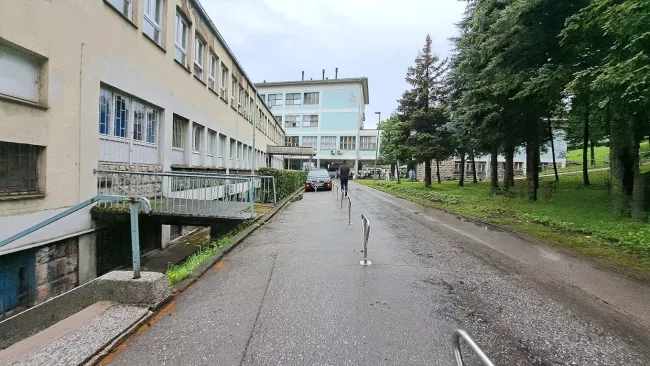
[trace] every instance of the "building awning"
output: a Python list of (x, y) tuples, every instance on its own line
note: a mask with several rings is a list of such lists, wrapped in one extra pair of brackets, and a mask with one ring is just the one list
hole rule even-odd
[(267, 146), (267, 154), (272, 155), (279, 155), (300, 156), (311, 156), (315, 155), (315, 150), (311, 147), (289, 146)]

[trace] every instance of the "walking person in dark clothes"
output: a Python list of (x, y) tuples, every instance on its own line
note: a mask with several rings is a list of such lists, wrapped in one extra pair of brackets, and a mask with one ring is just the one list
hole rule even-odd
[(348, 190), (348, 182), (350, 174), (350, 169), (346, 162), (347, 161), (343, 161), (343, 165), (340, 166), (339, 171), (341, 186), (345, 193), (345, 196), (347, 196)]

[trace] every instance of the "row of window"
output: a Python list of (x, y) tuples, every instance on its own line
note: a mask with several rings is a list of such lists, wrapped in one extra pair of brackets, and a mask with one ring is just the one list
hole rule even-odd
[(260, 97), (266, 102), (268, 106), (278, 106), (283, 105), (283, 101), (287, 105), (317, 105), (320, 103), (319, 92), (309, 92), (305, 93), (287, 93), (285, 94), (281, 93), (277, 93), (265, 95), (266, 94), (260, 94)]
[[(195, 77), (204, 83), (234, 109), (252, 124), (256, 105), (254, 95), (248, 92), (246, 87), (242, 85), (242, 81), (236, 78), (208, 45), (206, 39), (198, 32), (194, 33), (193, 61), (190, 61), (190, 49), (191, 23), (185, 15), (177, 11), (175, 19), (174, 52), (174, 59), (188, 70), (192, 72)], [(164, 0), (144, 0), (143, 33), (156, 43), (162, 46), (161, 31), (164, 27), (162, 16)], [(133, 0), (107, 0), (110, 4), (124, 16), (133, 21)], [(259, 128), (265, 135), (273, 139), (275, 143), (279, 142), (279, 133), (270, 134), (271, 130), (267, 128)], [(258, 107), (260, 118), (259, 123), (267, 124), (273, 122), (263, 114), (262, 109)]]
[[(115, 138), (128, 139), (156, 146), (159, 142), (157, 136), (162, 110), (136, 98), (130, 97), (108, 88), (102, 87), (100, 91), (99, 106), (99, 134)], [(226, 151), (227, 136), (207, 128), (207, 147), (204, 141), (206, 130), (205, 126), (193, 122), (192, 127), (192, 151), (201, 153), (205, 151), (207, 155), (223, 157)], [(186, 136), (190, 121), (174, 114), (172, 133), (172, 148), (184, 150), (187, 144)], [(249, 160), (252, 156), (252, 148), (231, 138), (231, 159), (235, 157), (239, 160), (242, 154)], [(238, 146), (243, 152), (239, 151)]]
[[(346, 150), (344, 151), (356, 150), (356, 136), (340, 136), (337, 143), (337, 136), (320, 136), (320, 149), (318, 143), (319, 136), (302, 136), (302, 143), (300, 143), (300, 136), (285, 136), (285, 146), (294, 146), (311, 147), (317, 150)], [(375, 151), (377, 147), (377, 140), (376, 136), (360, 136), (359, 143), (359, 150), (364, 151)]]
[[(319, 127), (319, 115), (286, 115), (284, 118), (284, 128), (294, 128), (302, 126), (303, 127)], [(275, 119), (279, 122), (277, 123), (282, 123), (283, 117), (281, 116), (275, 116)], [(302, 125), (300, 124), (302, 119)]]

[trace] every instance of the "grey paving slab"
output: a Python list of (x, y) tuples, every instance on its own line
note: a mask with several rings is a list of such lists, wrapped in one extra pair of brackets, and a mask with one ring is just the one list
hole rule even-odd
[(29, 354), (9, 364), (14, 366), (41, 365), (53, 366), (58, 365), (64, 366), (81, 364), (90, 357), (103, 348), (123, 332), (130, 328), (150, 311), (145, 307), (141, 307), (116, 304), (108, 307), (100, 313), (93, 316), (86, 320), (79, 326), (43, 344), (40, 348), (31, 350)]
[[(453, 365), (450, 334), (457, 327), (467, 329), (497, 365), (649, 365), (648, 329), (620, 315), (580, 289), (543, 274), (542, 267), (532, 266), (507, 256), (483, 242), (479, 231), (470, 232), (447, 221), (455, 219), (450, 215), (442, 217), (367, 188), (352, 183), (350, 194), (353, 201), (353, 225), (347, 225), (347, 213), (330, 192), (306, 193), (303, 199), (291, 205), (232, 252), (191, 289), (181, 295), (174, 303), (175, 309), (142, 334), (129, 340), (124, 350), (113, 359), (114, 365), (347, 365)], [(358, 265), (363, 253), (360, 213), (368, 215), (372, 225), (368, 253), (373, 265), (368, 267)], [(527, 241), (509, 244), (531, 246)]]

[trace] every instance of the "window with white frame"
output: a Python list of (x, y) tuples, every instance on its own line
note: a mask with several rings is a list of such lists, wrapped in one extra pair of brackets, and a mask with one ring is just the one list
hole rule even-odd
[(286, 136), (285, 139), (285, 146), (299, 146), (299, 136)]
[(188, 121), (174, 115), (173, 125), (172, 142), (172, 148), (184, 149), (186, 144), (185, 139)]
[(195, 35), (194, 64), (194, 74), (202, 81), (204, 77), (204, 66), (205, 46), (205, 42), (198, 35)]
[(42, 67), (42, 61), (27, 51), (10, 45), (6, 43), (0, 42), (0, 94), (27, 101), (37, 103), (39, 102), (39, 97), (40, 75)]
[(227, 100), (228, 96), (227, 82), (228, 78), (228, 69), (222, 62), (221, 65), (221, 78), (220, 83), (221, 97), (226, 100)]
[(132, 104), (134, 113), (133, 122), (133, 139), (136, 140), (154, 144), (156, 143), (156, 137), (157, 129), (160, 113), (159, 109), (145, 104), (135, 99)]
[(286, 96), (286, 105), (300, 105), (301, 103), (301, 94), (299, 93), (287, 93)]
[(318, 127), (319, 117), (318, 115), (304, 115), (302, 116), (303, 120), (303, 127)]
[(262, 101), (266, 102), (266, 95), (264, 94), (259, 94), (259, 98), (260, 97)]
[(118, 92), (104, 87), (100, 88), (99, 105), (99, 134), (109, 136), (124, 138), (130, 138), (134, 140), (153, 144), (157, 144), (157, 135), (158, 125), (162, 110), (141, 100), (123, 95)]
[(193, 137), (192, 135), (193, 139), (192, 150), (196, 152), (200, 152), (202, 151), (204, 127), (198, 124), (194, 123), (192, 127), (193, 127), (192, 131)]
[(249, 97), (249, 105), (248, 114), (248, 118), (251, 123), (253, 123), (253, 114), (255, 106), (254, 99), (251, 97)]
[(107, 0), (107, 2), (128, 19), (132, 20), (132, 0)]
[(236, 101), (235, 100), (237, 93), (237, 86), (238, 84), (236, 78), (232, 77), (231, 78), (232, 82), (231, 83), (231, 105), (232, 107), (236, 107), (235, 103)]
[(336, 136), (321, 136), (320, 150), (336, 150), (337, 148), (337, 143)]
[(247, 115), (249, 110), (249, 103), (250, 99), (249, 94), (246, 90), (244, 98), (244, 107), (243, 105), (244, 110), (244, 114)]
[(250, 163), (252, 159), (253, 155), (253, 151), (252, 147), (249, 147), (248, 150), (249, 154), (248, 152), (248, 157), (247, 161)]
[(248, 146), (245, 144), (243, 144), (243, 150), (242, 161), (244, 161), (244, 162), (248, 161)]
[(278, 124), (282, 124), (282, 121), (283, 117), (281, 116), (274, 116), (274, 117)]
[(236, 156), (237, 160), (241, 160), (242, 156), (242, 144), (241, 142), (237, 142)]
[(126, 138), (128, 129), (129, 119), (129, 106), (128, 99), (121, 95), (114, 93), (114, 107), (113, 130), (113, 136), (118, 137)]
[(303, 136), (302, 138), (302, 142), (301, 146), (308, 147), (315, 149), (317, 148), (317, 137), (315, 136)]
[(310, 92), (308, 93), (304, 93), (304, 104), (306, 105), (310, 105), (319, 104), (319, 92)]
[(216, 56), (214, 54), (210, 54), (209, 68), (208, 79), (208, 87), (213, 90), (215, 90), (217, 71), (218, 60)]
[(212, 155), (214, 155), (217, 151), (217, 134), (215, 131), (209, 130), (208, 133), (208, 147), (207, 154)]
[(268, 105), (272, 107), (273, 106), (278, 106), (283, 104), (283, 94), (279, 93), (277, 94), (269, 94), (268, 97)]
[(232, 139), (230, 139), (230, 154), (229, 158), (231, 159), (235, 158), (237, 148), (237, 144), (236, 140)]
[(244, 96), (244, 90), (241, 84), (239, 84), (238, 87), (238, 93), (237, 102), (238, 112), (242, 112)]
[(143, 32), (151, 39), (158, 44), (162, 44), (162, 22), (163, 0), (145, 0), (144, 12), (143, 16), (144, 20), (143, 25)]
[(176, 13), (175, 47), (174, 56), (176, 61), (177, 61), (187, 68), (188, 54), (189, 25), (189, 24), (183, 15)]
[(226, 147), (227, 139), (225, 135), (221, 134), (219, 134), (218, 151), (218, 155), (219, 157), (223, 157), (224, 156), (226, 151)]
[(286, 115), (285, 118), (285, 128), (290, 128), (299, 127), (300, 120), (300, 116), (298, 115)]
[(377, 137), (375, 136), (361, 136), (360, 139), (360, 147), (359, 145), (360, 150), (369, 151), (375, 151), (377, 147), (376, 140), (377, 142)]
[(340, 139), (340, 149), (343, 150), (355, 150), (356, 148), (356, 136), (341, 136)]

